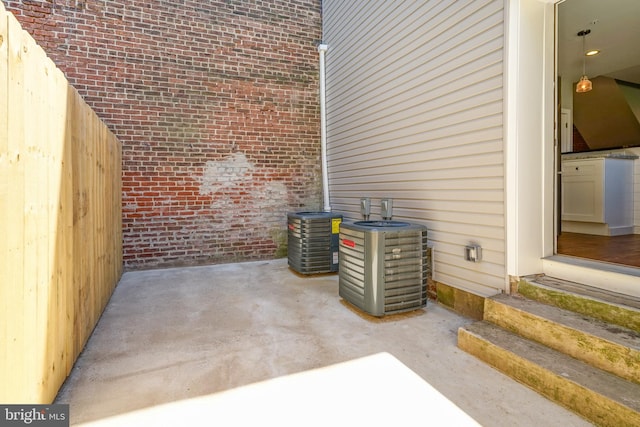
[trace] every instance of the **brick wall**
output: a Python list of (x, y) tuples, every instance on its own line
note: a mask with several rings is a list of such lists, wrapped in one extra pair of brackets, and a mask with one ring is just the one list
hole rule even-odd
[(125, 268), (131, 269), (273, 258), (285, 255), (287, 210), (316, 210), (321, 207), (317, 45), (321, 37), (321, 0), (208, 1), (196, 0), (82, 0), (2, 1), (54, 60), (85, 99), (115, 133), (123, 144), (123, 224)]

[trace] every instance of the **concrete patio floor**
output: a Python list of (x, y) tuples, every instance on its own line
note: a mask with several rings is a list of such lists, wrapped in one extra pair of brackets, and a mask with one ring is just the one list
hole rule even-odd
[[(328, 366), (380, 353), (390, 353), (482, 426), (590, 426), (588, 422), (516, 382), (456, 347), (457, 328), (472, 321), (430, 301), (425, 310), (379, 319), (363, 315), (348, 305), (338, 297), (338, 278), (336, 274), (301, 276), (289, 270), (286, 258), (278, 260), (125, 273), (87, 345), (57, 397), (56, 403), (69, 403), (71, 425), (90, 424), (109, 425), (109, 420), (119, 420), (119, 425), (127, 424), (127, 415), (168, 404), (180, 411), (178, 402), (186, 402), (255, 383)], [(438, 416), (437, 411), (425, 411), (423, 419), (415, 419), (416, 425), (424, 425)], [(317, 411), (330, 412), (334, 408), (315, 394)], [(376, 408), (354, 408), (354, 411), (371, 412)], [(251, 402), (246, 402), (246, 410), (251, 412)]]

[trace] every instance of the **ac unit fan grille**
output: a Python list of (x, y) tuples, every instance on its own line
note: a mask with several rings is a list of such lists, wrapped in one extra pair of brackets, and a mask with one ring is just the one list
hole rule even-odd
[[(427, 302), (427, 285), (428, 267), (426, 263), (427, 257), (427, 227), (414, 226), (406, 230), (399, 228), (378, 233), (377, 230), (367, 231), (355, 226), (343, 225), (340, 231), (340, 256), (339, 289), (340, 296), (358, 308), (376, 315), (397, 313), (416, 309), (425, 306)], [(366, 294), (376, 292), (372, 288), (375, 281), (382, 282), (383, 289), (381, 298), (372, 298)], [(371, 244), (371, 240), (376, 240), (376, 245)], [(373, 299), (375, 306), (371, 306)]]
[(342, 217), (328, 213), (300, 213), (288, 215), (288, 257), (289, 265), (295, 270), (303, 274), (310, 274), (337, 271), (337, 232), (334, 232), (334, 220), (340, 222)]
[(384, 312), (387, 314), (404, 311), (425, 306), (427, 294), (427, 276), (426, 253), (427, 248), (426, 233), (412, 233), (408, 235), (385, 235), (385, 266), (384, 270), (385, 286)]
[(359, 308), (364, 310), (365, 288), (365, 238), (364, 233), (342, 227), (340, 234), (340, 245), (339, 249), (340, 265), (339, 277), (340, 281), (339, 293), (344, 298), (351, 302)]

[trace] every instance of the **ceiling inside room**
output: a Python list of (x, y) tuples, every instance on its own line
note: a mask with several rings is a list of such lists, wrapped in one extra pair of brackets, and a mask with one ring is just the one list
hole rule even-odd
[(576, 83), (582, 74), (583, 58), (582, 38), (576, 34), (582, 30), (590, 29), (591, 33), (585, 37), (586, 49), (600, 49), (598, 56), (586, 57), (586, 74), (591, 78), (602, 75), (640, 85), (640, 0), (566, 0), (558, 5), (558, 72), (563, 79)]

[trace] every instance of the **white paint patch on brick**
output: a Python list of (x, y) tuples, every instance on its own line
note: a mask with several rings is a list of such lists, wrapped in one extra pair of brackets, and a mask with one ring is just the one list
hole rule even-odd
[(233, 186), (243, 182), (248, 182), (252, 181), (252, 173), (254, 169), (254, 165), (249, 162), (243, 153), (235, 153), (223, 161), (208, 161), (200, 181), (200, 195), (207, 195), (214, 194), (224, 188)]
[[(210, 222), (207, 227), (217, 230), (227, 230), (233, 235), (235, 234), (228, 229), (230, 225), (239, 221), (253, 229), (253, 233), (268, 235), (270, 227), (278, 224), (282, 227), (286, 226), (287, 196), (288, 192), (286, 185), (282, 182), (272, 181), (259, 186), (255, 186), (245, 197), (245, 201), (242, 205), (235, 204), (225, 197), (216, 198), (212, 201), (211, 208), (218, 211), (215, 222)], [(246, 233), (246, 227), (235, 231), (236, 235)]]
[(286, 185), (281, 182), (274, 181), (267, 183), (256, 191), (254, 192), (260, 194), (253, 194), (254, 199), (258, 205), (260, 210), (260, 216), (257, 220), (262, 221), (266, 221), (271, 224), (276, 224), (280, 222), (284, 225), (286, 217), (283, 213), (286, 213), (287, 207), (288, 193)]
[[(268, 181), (258, 184), (255, 178), (259, 176), (268, 175), (267, 171), (252, 164), (243, 153), (235, 153), (221, 161), (208, 161), (202, 175), (197, 178), (200, 184), (199, 191), (201, 195), (213, 195), (210, 208), (216, 212), (215, 221), (209, 221), (197, 229), (201, 234), (205, 229), (216, 230), (224, 230), (230, 234), (230, 238), (239, 238), (235, 235), (247, 234), (246, 227), (251, 228), (251, 233), (268, 235), (269, 228), (277, 224), (282, 227), (286, 227), (286, 213), (288, 205), (288, 189), (285, 183), (280, 181)], [(235, 194), (239, 185), (245, 193), (241, 200), (229, 198), (225, 192)], [(241, 221), (244, 226), (240, 229), (230, 230), (230, 225)]]

